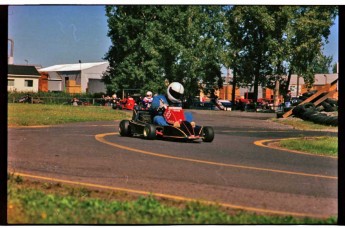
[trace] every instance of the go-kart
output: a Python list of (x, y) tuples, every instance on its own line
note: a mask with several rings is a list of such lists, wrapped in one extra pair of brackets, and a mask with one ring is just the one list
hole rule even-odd
[[(139, 136), (149, 140), (158, 139), (168, 139), (172, 140), (193, 141), (200, 139), (205, 142), (212, 142), (214, 138), (214, 131), (212, 127), (206, 126), (199, 126), (184, 120), (184, 116), (183, 109), (180, 108), (168, 107), (164, 112), (163, 116), (169, 124), (168, 126), (162, 126), (153, 124), (153, 114), (152, 110), (133, 110), (133, 115), (131, 120), (122, 120), (119, 125), (119, 134), (122, 136)], [(179, 124), (172, 124), (177, 122)]]

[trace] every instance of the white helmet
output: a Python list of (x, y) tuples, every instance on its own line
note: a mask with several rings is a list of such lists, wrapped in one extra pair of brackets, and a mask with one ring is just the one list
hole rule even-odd
[(181, 103), (181, 97), (184, 93), (184, 89), (183, 85), (178, 82), (173, 82), (168, 86), (167, 91), (168, 98), (171, 102), (176, 103)]
[(147, 91), (146, 95), (148, 96), (152, 96), (152, 92), (151, 91)]

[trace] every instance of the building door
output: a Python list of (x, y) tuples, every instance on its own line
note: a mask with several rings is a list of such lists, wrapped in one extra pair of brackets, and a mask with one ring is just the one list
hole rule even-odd
[(69, 77), (65, 77), (65, 87), (68, 86), (69, 86)]

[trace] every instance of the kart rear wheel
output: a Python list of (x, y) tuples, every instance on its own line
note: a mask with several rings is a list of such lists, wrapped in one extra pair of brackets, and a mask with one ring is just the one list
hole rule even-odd
[(203, 136), (202, 140), (205, 142), (212, 142), (214, 138), (214, 131), (212, 127), (211, 127), (205, 126), (207, 127), (203, 127), (202, 132), (202, 138)]
[(122, 120), (119, 125), (119, 134), (122, 136), (131, 136), (131, 131), (130, 127), (129, 122), (128, 120)]
[(156, 128), (155, 126), (151, 124), (147, 124), (144, 128), (143, 133), (144, 138), (147, 139), (152, 140), (156, 138)]

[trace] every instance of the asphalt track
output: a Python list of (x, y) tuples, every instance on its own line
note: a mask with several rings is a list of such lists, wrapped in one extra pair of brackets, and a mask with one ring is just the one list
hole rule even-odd
[(337, 136), (336, 132), (300, 131), (269, 121), (273, 114), (248, 113), (244, 112), (192, 111), (197, 124), (213, 126), (216, 135), (213, 143), (196, 142), (190, 143), (156, 140), (148, 140), (132, 137), (122, 137), (118, 135), (118, 122), (97, 122), (57, 125), (59, 126), (8, 128), (8, 167), (10, 171), (32, 178), (75, 184), (98, 188), (117, 190), (137, 194), (151, 194), (161, 197), (180, 200), (198, 200), (231, 208), (273, 214), (318, 217), (328, 217), (338, 214), (338, 180), (337, 175), (338, 161), (335, 157), (319, 156), (278, 149), (268, 146), (268, 142), (276, 139), (306, 136)]

